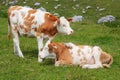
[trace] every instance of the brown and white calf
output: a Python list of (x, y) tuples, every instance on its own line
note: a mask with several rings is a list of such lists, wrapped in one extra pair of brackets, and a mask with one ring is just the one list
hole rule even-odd
[(93, 47), (89, 46), (76, 45), (72, 43), (58, 43), (52, 42), (48, 45), (49, 49), (49, 53), (54, 54), (56, 55), (55, 64), (55, 66), (64, 65), (64, 64), (73, 65), (78, 65), (82, 67), (83, 68), (89, 68), (91, 69), (96, 68), (109, 67), (112, 63), (113, 59), (111, 55), (106, 53), (107, 52), (102, 51), (102, 49), (100, 47), (96, 46)]
[[(16, 6), (11, 6), (8, 10), (8, 24), (9, 22), (8, 31), (8, 37), (10, 37), (10, 35), (11, 31), (13, 35), (14, 49), (14, 53), (20, 57), (24, 57), (20, 48), (19, 43), (19, 36), (18, 38), (19, 34), (21, 36), (33, 37), (33, 36), (37, 38), (38, 44), (38, 51), (39, 49), (38, 57), (38, 61), (41, 62), (44, 57), (48, 55), (43, 52), (47, 50), (45, 49), (48, 49), (48, 45), (53, 38), (54, 38), (57, 33), (61, 33), (64, 34), (69, 35), (73, 33), (73, 31), (70, 27), (70, 25), (69, 21), (71, 21), (71, 19), (66, 19), (65, 17), (61, 17), (59, 18), (47, 12), (42, 11), (38, 9), (33, 9), (28, 7)], [(44, 46), (43, 47), (43, 43), (44, 39), (48, 39), (47, 40)]]

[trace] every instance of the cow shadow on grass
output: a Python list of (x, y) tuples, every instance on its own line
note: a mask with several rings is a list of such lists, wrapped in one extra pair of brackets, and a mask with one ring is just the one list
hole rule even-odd
[(35, 50), (24, 50), (22, 51), (25, 58), (26, 57), (31, 57), (38, 58), (38, 50), (37, 49)]
[[(25, 50), (22, 51), (24, 56), (24, 57), (29, 58), (36, 58), (36, 62), (39, 62), (37, 61), (38, 59), (38, 50), (37, 49), (35, 50), (27, 50), (23, 51)], [(46, 58), (44, 59), (43, 60), (41, 63), (38, 64), (43, 65), (47, 65), (45, 66), (50, 65), (54, 65), (55, 61), (54, 59)]]
[(50, 66), (54, 65), (55, 61), (54, 59), (50, 59), (46, 58), (42, 60), (44, 61), (40, 63), (40, 66), (44, 66), (42, 65), (46, 66)]

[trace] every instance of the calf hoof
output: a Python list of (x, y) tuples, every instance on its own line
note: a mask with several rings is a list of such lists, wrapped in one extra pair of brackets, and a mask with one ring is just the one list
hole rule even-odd
[(38, 58), (38, 62), (40, 63), (44, 60), (42, 58)]
[(19, 54), (15, 53), (15, 55), (21, 58), (23, 58), (25, 57), (21, 54)]
[(60, 66), (60, 62), (58, 61), (56, 61), (55, 64), (56, 67)]
[(82, 68), (84, 68), (84, 69), (89, 67), (87, 66), (89, 65), (83, 65)]
[(24, 56), (23, 55), (19, 55), (20, 58), (24, 58)]

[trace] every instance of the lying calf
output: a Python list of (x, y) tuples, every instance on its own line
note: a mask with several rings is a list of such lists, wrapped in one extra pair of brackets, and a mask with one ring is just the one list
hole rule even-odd
[(55, 54), (56, 55), (55, 66), (58, 66), (66, 64), (71, 65), (78, 65), (82, 67), (83, 68), (99, 68), (108, 67), (112, 64), (113, 58), (112, 60), (112, 56), (101, 50), (101, 48), (97, 46), (91, 47), (93, 46), (88, 46), (76, 45), (72, 43), (58, 43), (52, 42), (48, 45), (49, 49), (49, 53), (51, 54)]

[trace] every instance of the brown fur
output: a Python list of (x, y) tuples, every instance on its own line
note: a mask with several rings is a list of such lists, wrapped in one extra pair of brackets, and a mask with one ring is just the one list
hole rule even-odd
[[(36, 33), (37, 36), (41, 36), (41, 33), (43, 33), (49, 36), (53, 36), (57, 33), (57, 29), (54, 25), (57, 20), (59, 24), (59, 19), (55, 16), (51, 14), (45, 14), (44, 19), (45, 17), (45, 22), (41, 25), (40, 26), (37, 30), (37, 28), (34, 29)], [(23, 25), (21, 25), (18, 27), (25, 30), (25, 33), (29, 32), (31, 29), (31, 25), (33, 24), (37, 24), (37, 22), (32, 20), (36, 17), (34, 16), (32, 16), (30, 15), (36, 13), (37, 10), (32, 9), (28, 11), (28, 14), (25, 18), (25, 15), (21, 14), (21, 15), (24, 19), (24, 24), (26, 25), (26, 29)], [(18, 10), (22, 9), (21, 8), (21, 6), (13, 6), (9, 8), (8, 11), (8, 19), (9, 27), (10, 31), (8, 31), (8, 37), (10, 40), (11, 33), (11, 29), (10, 20), (9, 16), (11, 15), (11, 11)], [(13, 17), (15, 14), (12, 14)]]
[[(72, 57), (67, 47), (63, 43), (50, 43), (48, 46), (49, 47), (49, 50), (50, 52), (54, 52), (56, 55), (57, 56), (57, 61), (60, 61), (61, 63), (60, 64), (69, 64), (70, 65), (72, 64)], [(55, 48), (55, 47), (57, 47)], [(58, 48), (56, 49), (56, 48)], [(62, 62), (61, 61), (62, 61)]]
[(102, 61), (103, 67), (108, 67), (112, 64), (113, 60), (112, 56), (111, 55), (106, 53), (107, 52), (102, 52), (100, 58), (101, 63)]
[[(8, 11), (8, 26), (9, 24), (8, 29), (9, 27), (8, 35), (8, 39), (12, 38), (11, 37), (11, 29), (10, 18), (11, 12), (15, 10), (20, 10), (22, 8), (19, 6), (13, 6), (9, 8)], [(14, 14), (11, 15), (14, 16)]]
[(20, 10), (22, 8), (19, 6), (13, 6), (9, 8), (8, 11), (8, 16), (10, 16), (12, 11), (16, 10)]
[(50, 36), (54, 36), (57, 32), (57, 28), (54, 26), (55, 22), (59, 19), (55, 16), (50, 14), (45, 14), (45, 23), (43, 23), (41, 27), (39, 27), (37, 32), (39, 33), (43, 33), (49, 35)]
[(72, 21), (72, 18), (70, 18), (66, 19), (70, 22)]
[(33, 24), (33, 20), (35, 16), (29, 16), (32, 14), (36, 13), (36, 10), (30, 10), (29, 9), (28, 14), (26, 18), (25, 16), (24, 23), (27, 27), (26, 29), (25, 27), (25, 32), (29, 32), (31, 29), (31, 25)]
[[(71, 50), (71, 47), (66, 46), (62, 43), (54, 43), (56, 42), (52, 43), (54, 42), (51, 43), (48, 45), (49, 49), (50, 52), (54, 52), (57, 56), (57, 62), (58, 60), (59, 64), (63, 65), (61, 64), (70, 64), (71, 66), (72, 62), (72, 57), (69, 51), (70, 48)], [(100, 49), (102, 52), (100, 56), (100, 60), (103, 66), (104, 67), (108, 67), (112, 64), (113, 60), (112, 56), (111, 55), (106, 53), (107, 52), (104, 52)], [(85, 59), (81, 61), (80, 66), (81, 66), (87, 63), (90, 64), (91, 64), (95, 63), (94, 56), (90, 61), (86, 62), (88, 61), (84, 58)], [(81, 48), (84, 48), (84, 46), (82, 45), (77, 45)], [(79, 55), (80, 51), (78, 50), (78, 57), (80, 54)], [(93, 47), (91, 46), (90, 46), (91, 48)]]

